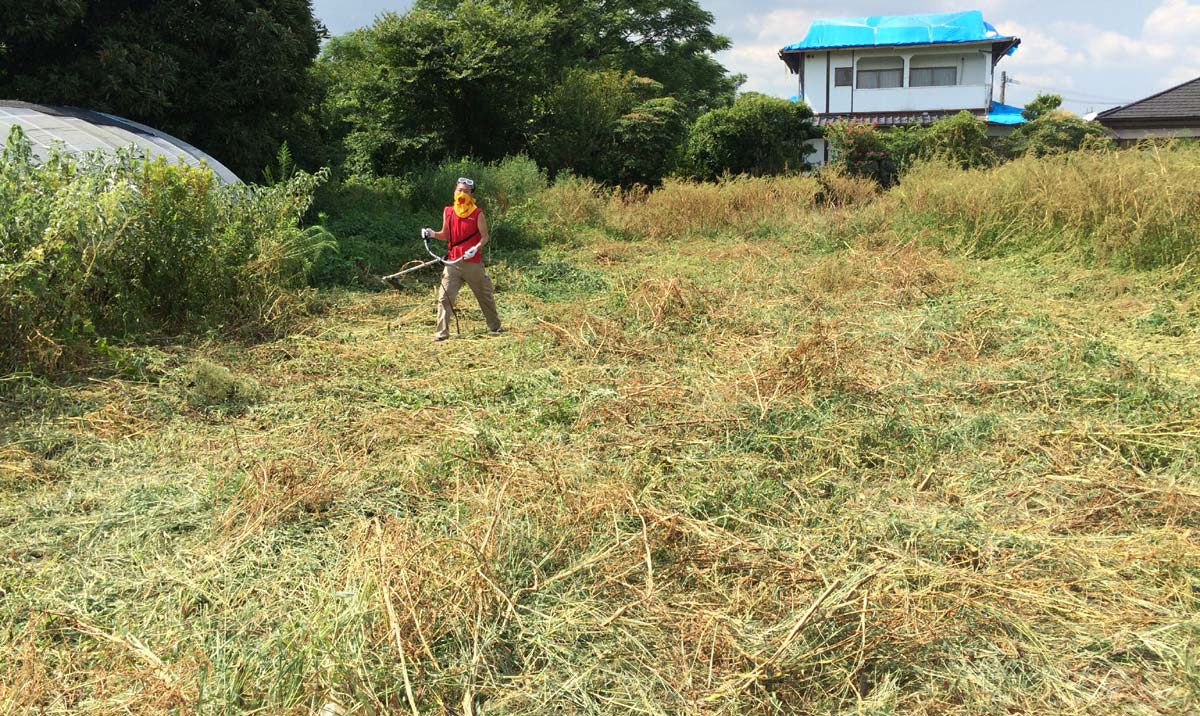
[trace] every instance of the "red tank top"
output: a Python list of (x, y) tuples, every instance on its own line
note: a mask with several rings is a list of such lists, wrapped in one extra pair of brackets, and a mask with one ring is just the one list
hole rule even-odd
[[(481, 237), (478, 227), (478, 220), (482, 213), (478, 207), (466, 218), (459, 218), (452, 207), (444, 207), (444, 221), (449, 230), (449, 238), (448, 259), (452, 261), (458, 259), (469, 249), (479, 243)], [(467, 261), (472, 262), (481, 262), (482, 256), (478, 254)]]

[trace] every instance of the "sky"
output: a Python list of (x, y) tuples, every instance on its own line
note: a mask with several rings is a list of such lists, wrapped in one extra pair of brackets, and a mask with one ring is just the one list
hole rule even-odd
[[(820, 0), (808, 2), (792, 0), (700, 0), (700, 5), (715, 15), (714, 30), (731, 38), (733, 47), (717, 56), (727, 69), (748, 76), (742, 88), (787, 98), (797, 93), (797, 79), (777, 56), (779, 48), (802, 40), (813, 18), (922, 13), (977, 9), (1002, 33), (1023, 38), (1018, 53), (1001, 61), (996, 70), (1006, 70), (1017, 83), (1008, 87), (1007, 104), (1023, 105), (1042, 91), (1063, 95), (1065, 107), (1081, 115), (1137, 100), (1200, 75), (1200, 0), (1149, 0), (1141, 2), (1090, 0)], [(334, 35), (367, 25), (382, 11), (405, 11), (412, 3), (405, 0), (313, 0), (316, 13)]]

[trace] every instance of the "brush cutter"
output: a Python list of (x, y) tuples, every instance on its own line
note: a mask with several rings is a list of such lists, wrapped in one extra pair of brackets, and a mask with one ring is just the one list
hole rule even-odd
[(432, 259), (426, 261), (416, 260), (405, 264), (400, 271), (386, 276), (381, 277), (381, 281), (394, 288), (399, 288), (399, 279), (403, 276), (434, 265), (440, 265), (449, 266), (474, 257), (478, 250), (477, 246), (471, 248), (458, 259), (452, 260), (437, 254), (433, 251), (428, 242), (428, 238), (423, 230), (422, 234), (425, 248)]

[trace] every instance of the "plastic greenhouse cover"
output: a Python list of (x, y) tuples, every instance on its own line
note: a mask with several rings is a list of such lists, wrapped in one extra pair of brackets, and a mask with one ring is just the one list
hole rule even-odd
[[(997, 41), (1014, 38), (1000, 34), (995, 27), (984, 21), (981, 11), (897, 16), (880, 16), (857, 18), (823, 19), (814, 20), (804, 41), (782, 48), (784, 52), (850, 47), (918, 45)], [(1016, 45), (1008, 53), (1015, 52)]]
[(162, 157), (170, 161), (179, 161), (196, 167), (205, 162), (223, 184), (241, 183), (235, 174), (214, 158), (193, 146), (160, 131), (126, 119), (93, 111), (70, 108), (53, 107), (0, 100), (0, 144), (7, 138), (12, 126), (20, 126), (31, 143), (35, 156), (44, 161), (56, 145), (75, 155), (96, 151), (112, 152), (124, 147), (133, 147), (143, 152), (151, 159)]

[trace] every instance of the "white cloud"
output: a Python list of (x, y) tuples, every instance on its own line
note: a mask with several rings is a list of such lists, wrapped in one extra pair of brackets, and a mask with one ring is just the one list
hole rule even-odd
[(1171, 38), (1193, 45), (1200, 34), (1200, 4), (1194, 4), (1184, 0), (1166, 0), (1149, 14), (1143, 26), (1143, 35), (1150, 38)]
[(753, 41), (736, 42), (730, 50), (718, 54), (717, 58), (730, 72), (746, 74), (747, 79), (741, 90), (760, 92), (774, 96), (789, 97), (798, 94), (798, 78), (788, 70), (777, 54), (782, 47), (801, 41), (815, 18), (824, 15), (813, 11), (790, 8), (771, 10), (766, 14), (748, 16), (745, 24), (755, 36)]
[(1177, 55), (1179, 51), (1175, 46), (1169, 43), (1140, 40), (1119, 33), (1108, 31), (1099, 31), (1089, 27), (1085, 44), (1085, 49), (1092, 63), (1099, 66), (1127, 65), (1133, 63), (1157, 63), (1169, 60)]
[(1195, 79), (1200, 78), (1200, 63), (1196, 64), (1175, 66), (1164, 77), (1163, 88), (1173, 87)]
[(817, 13), (808, 10), (792, 9), (779, 9), (770, 12), (764, 16), (754, 18), (759, 29), (758, 34), (758, 39), (765, 42), (773, 42), (778, 43), (777, 50), (781, 47), (799, 42), (804, 38), (813, 20), (818, 17)]
[(997, 29), (1003, 33), (1021, 38), (1022, 44), (1013, 56), (1004, 60), (1005, 65), (1012, 68), (1031, 67), (1046, 67), (1079, 66), (1087, 61), (1084, 53), (1067, 47), (1056, 34), (1051, 34), (1040, 29), (1013, 22), (1001, 22), (996, 25)]
[(749, 78), (741, 90), (760, 92), (776, 96), (789, 97), (796, 94), (798, 90), (798, 78), (790, 73), (785, 64), (778, 56), (780, 44), (738, 44), (729, 50), (718, 54), (717, 58), (730, 72), (743, 73)]

